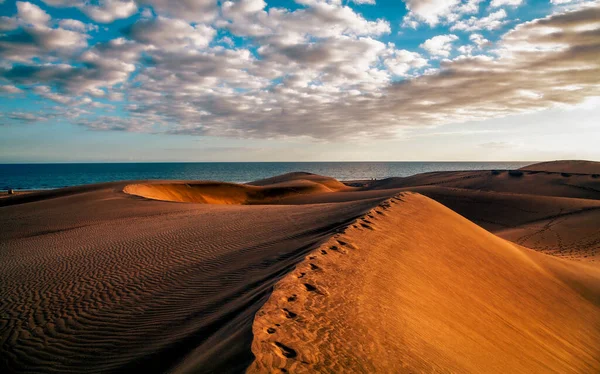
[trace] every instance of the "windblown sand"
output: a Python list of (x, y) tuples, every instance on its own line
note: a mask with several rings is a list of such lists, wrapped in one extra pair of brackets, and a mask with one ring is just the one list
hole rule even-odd
[(59, 372), (271, 372), (569, 372), (598, 372), (600, 368), (600, 272), (597, 260), (600, 244), (600, 183), (594, 176), (525, 171), (519, 176), (489, 171), (427, 174), (348, 187), (334, 179), (305, 173), (294, 173), (242, 185), (212, 182), (137, 181), (85, 186), (0, 198), (0, 311), (0, 373)]

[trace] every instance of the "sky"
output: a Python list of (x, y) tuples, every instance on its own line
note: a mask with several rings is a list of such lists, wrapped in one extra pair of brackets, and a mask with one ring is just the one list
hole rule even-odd
[(54, 0), (22, 1), (0, 0), (0, 163), (45, 162), (258, 161), (537, 161), (559, 159), (600, 160), (600, 0), (251, 0)]

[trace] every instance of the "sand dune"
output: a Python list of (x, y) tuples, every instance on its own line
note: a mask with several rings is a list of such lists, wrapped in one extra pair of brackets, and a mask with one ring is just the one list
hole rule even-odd
[[(307, 173), (293, 173), (241, 185), (192, 181), (128, 181), (29, 193), (0, 199), (0, 311), (0, 372), (224, 372), (261, 371), (385, 372), (442, 371), (471, 372), (595, 372), (599, 371), (600, 279), (598, 263), (600, 192), (593, 176), (524, 172), (521, 177), (489, 172), (437, 173), (372, 182), (372, 186), (348, 187), (334, 179)], [(555, 255), (533, 252), (522, 245)], [(484, 229), (517, 243), (511, 244)]]
[(600, 371), (600, 270), (587, 264), (568, 262), (519, 247), (496, 237), (434, 201), (416, 194), (403, 194), (372, 210), (343, 233), (338, 234), (310, 255), (289, 275), (278, 283), (269, 300), (257, 314), (253, 329), (255, 337), (252, 347), (256, 359), (248, 372), (345, 372), (384, 373), (417, 372), (530, 373), (534, 372), (591, 373)]
[(554, 161), (538, 163), (521, 168), (520, 170), (541, 171), (553, 172), (568, 173), (591, 174), (596, 174), (600, 176), (600, 162), (580, 160), (560, 160), (558, 161)]
[(182, 182), (178, 181), (170, 182), (151, 182), (130, 184), (124, 187), (123, 191), (129, 194), (162, 201), (186, 202), (233, 205), (274, 203), (283, 198), (291, 196), (303, 195), (336, 191), (348, 191), (353, 189), (331, 178), (323, 177), (305, 173), (294, 173), (292, 174), (255, 182), (246, 185), (218, 182)]
[(406, 188), (406, 190), (418, 192), (439, 202), (496, 235), (532, 249), (567, 258), (592, 261), (600, 260), (600, 200), (581, 199), (492, 192), (432, 186)]
[(134, 370), (161, 372), (167, 370), (221, 372), (244, 370), (251, 362), (251, 326), (254, 314), (266, 299), (271, 286), (313, 248), (385, 197), (336, 204), (235, 206), (154, 201), (123, 193), (123, 189), (132, 183), (111, 183), (10, 198), (7, 205), (0, 209), (0, 281), (2, 285), (0, 339), (0, 372), (130, 372)]
[(556, 172), (519, 171), (478, 171), (456, 172), (436, 172), (421, 174), (404, 178), (391, 178), (379, 181), (371, 185), (370, 189), (386, 189), (427, 186), (436, 186), (484, 191), (549, 196), (579, 198), (600, 200), (600, 176), (588, 175), (565, 174)]

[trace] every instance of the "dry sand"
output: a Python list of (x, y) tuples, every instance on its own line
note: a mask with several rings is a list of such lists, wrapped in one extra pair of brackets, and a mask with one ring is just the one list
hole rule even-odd
[(276, 285), (275, 291), (255, 319), (253, 349), (256, 359), (248, 372), (334, 373), (347, 372), (375, 373), (454, 372), (488, 373), (595, 372), (600, 371), (600, 269), (581, 263), (568, 262), (518, 247), (489, 233), (441, 205), (421, 195), (405, 193), (378, 206), (344, 232), (336, 235), (313, 253), (287, 277)]
[[(298, 172), (242, 185), (211, 182), (137, 181), (85, 186), (0, 198), (0, 311), (0, 372), (233, 372), (250, 371), (397, 372), (598, 372), (600, 368), (600, 278), (598, 265), (600, 189), (593, 175), (525, 172), (520, 176), (488, 172), (432, 173), (406, 178), (397, 178), (349, 187), (331, 178)], [(577, 260), (569, 260), (526, 249), (522, 246)]]
[(529, 165), (520, 169), (521, 170), (545, 171), (552, 172), (570, 173), (589, 174), (595, 174), (600, 175), (600, 162), (581, 160), (561, 160), (555, 161), (545, 162)]

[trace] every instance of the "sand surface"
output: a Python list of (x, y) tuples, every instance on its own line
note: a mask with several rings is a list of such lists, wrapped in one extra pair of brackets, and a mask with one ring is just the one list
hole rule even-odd
[(558, 161), (552, 161), (533, 164), (522, 168), (520, 170), (546, 171), (551, 172), (573, 173), (588, 174), (595, 174), (600, 175), (600, 162), (580, 160), (560, 160)]
[(316, 251), (308, 255), (303, 263), (277, 285), (269, 300), (256, 316), (252, 350), (257, 358), (248, 372), (332, 373), (349, 372), (373, 373), (456, 372), (487, 373), (532, 373), (536, 372), (591, 373), (600, 371), (600, 298), (600, 269), (585, 263), (571, 263), (516, 246), (489, 233), (441, 205), (421, 195), (406, 193), (379, 205), (344, 232), (336, 235)]
[(241, 185), (192, 181), (130, 181), (38, 192), (0, 199), (0, 311), (0, 372), (244, 372), (318, 371), (327, 372), (599, 372), (600, 295), (599, 253), (600, 241), (600, 188), (594, 176), (524, 171), (522, 176), (488, 172), (432, 173), (347, 186), (331, 178), (298, 172)]

